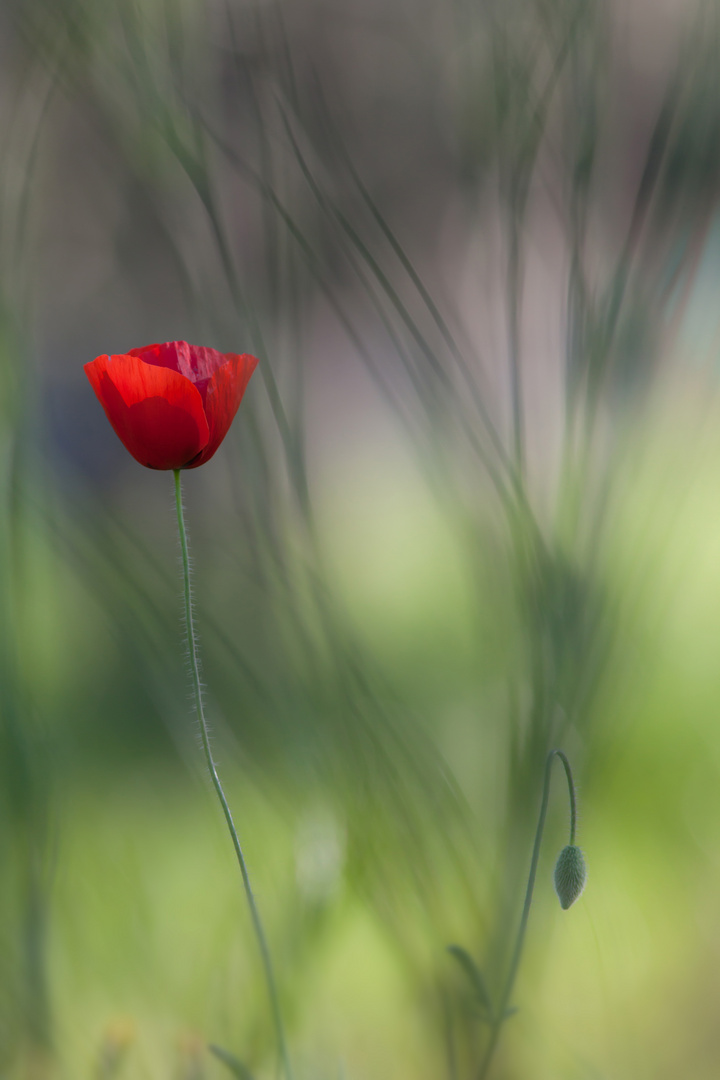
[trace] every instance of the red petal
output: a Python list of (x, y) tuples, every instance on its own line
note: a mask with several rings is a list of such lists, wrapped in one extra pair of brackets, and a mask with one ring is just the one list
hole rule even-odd
[(199, 454), (208, 443), (209, 429), (203, 408), (201, 395), (189, 379), (169, 368), (152, 365), (133, 355), (104, 355), (85, 365), (85, 372), (111, 424), (124, 445), (137, 461), (150, 468), (166, 470), (180, 468)]
[(205, 463), (213, 456), (227, 433), (241, 401), (250, 378), (258, 362), (257, 358), (248, 354), (225, 354), (224, 363), (208, 380), (206, 384), (198, 387), (204, 394), (204, 404), (209, 430), (209, 440), (197, 459), (189, 463), (186, 468), (194, 468)]
[(212, 377), (215, 372), (226, 363), (227, 357), (218, 351), (211, 348), (194, 346), (182, 341), (176, 341), (150, 345), (129, 351), (128, 355), (139, 357), (147, 363), (171, 369), (186, 377), (200, 388), (199, 384)]

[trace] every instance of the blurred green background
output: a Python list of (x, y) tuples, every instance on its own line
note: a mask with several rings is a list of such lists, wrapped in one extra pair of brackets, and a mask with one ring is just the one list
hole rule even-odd
[(258, 1078), (277, 1076), (270, 1012), (233, 853), (204, 774), (186, 673), (171, 476), (137, 466), (111, 431), (81, 369), (93, 357), (176, 338), (261, 358), (233, 428), (212, 463), (184, 474), (203, 662), (214, 743), (271, 942), (298, 1080), (478, 1078), (490, 1029), (448, 944), (467, 948), (499, 1001), (522, 907), (547, 751), (560, 746), (574, 764), (589, 882), (581, 901), (563, 913), (552, 890), (552, 864), (567, 839), (567, 801), (560, 769), (554, 779), (525, 951), (489, 1077), (525, 1080), (715, 1078), (720, 1052), (716, 1015), (720, 884), (720, 409), (718, 395), (720, 248), (720, 14), (716, 3), (543, 0), (354, 3), (350, 0), (5, 0), (0, 20), (0, 1076), (9, 1080), (204, 1079), (232, 1075), (207, 1044), (225, 1047)]

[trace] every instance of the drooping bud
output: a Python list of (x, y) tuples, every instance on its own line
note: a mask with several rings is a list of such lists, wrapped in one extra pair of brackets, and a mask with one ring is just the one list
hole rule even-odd
[(554, 872), (554, 881), (555, 889), (563, 909), (567, 910), (580, 896), (584, 888), (587, 877), (587, 871), (584, 857), (580, 848), (574, 845), (567, 845), (561, 852), (557, 860)]

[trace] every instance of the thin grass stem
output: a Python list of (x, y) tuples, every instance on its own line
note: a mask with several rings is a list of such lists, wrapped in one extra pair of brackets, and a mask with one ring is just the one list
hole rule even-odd
[(541, 806), (537, 826), (523, 908), (514, 949), (508, 973), (490, 1033), (490, 1037), (478, 1076), (478, 1080), (486, 1080), (503, 1024), (508, 1014), (508, 1007), (520, 963), (532, 901), (542, 839), (549, 800), (550, 780), (553, 759), (557, 756), (563, 764), (568, 782), (570, 809), (570, 845), (574, 844), (577, 814), (575, 790), (569, 761), (562, 750), (552, 749), (546, 759)]

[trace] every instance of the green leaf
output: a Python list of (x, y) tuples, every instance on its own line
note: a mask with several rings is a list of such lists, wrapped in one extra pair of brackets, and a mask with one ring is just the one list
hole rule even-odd
[(467, 979), (475, 996), (491, 1016), (493, 1012), (492, 1005), (483, 977), (474, 960), (466, 950), (458, 945), (449, 945), (446, 950), (457, 960)]
[(253, 1080), (252, 1074), (249, 1070), (241, 1061), (228, 1051), (214, 1044), (209, 1044), (208, 1048), (215, 1057), (226, 1066), (232, 1075), (242, 1080)]

